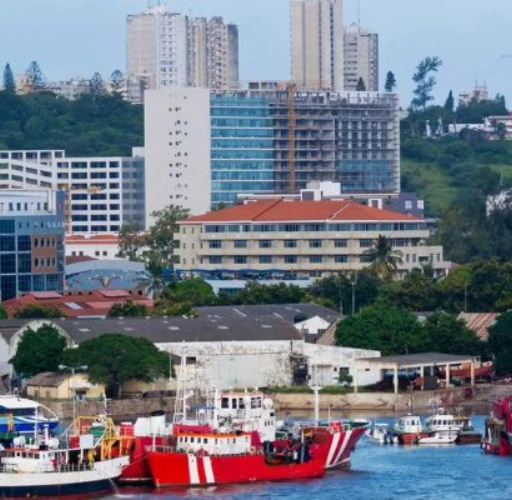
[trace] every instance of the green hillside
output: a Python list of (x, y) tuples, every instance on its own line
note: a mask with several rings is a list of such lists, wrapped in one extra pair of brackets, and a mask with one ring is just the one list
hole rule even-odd
[(404, 141), (402, 145), (402, 190), (416, 191), (419, 197), (425, 200), (428, 215), (441, 216), (450, 206), (455, 201), (469, 191), (475, 191), (483, 195), (495, 193), (503, 187), (512, 185), (512, 141), (488, 141), (478, 137), (470, 137), (465, 140), (456, 138), (433, 140), (414, 140)]

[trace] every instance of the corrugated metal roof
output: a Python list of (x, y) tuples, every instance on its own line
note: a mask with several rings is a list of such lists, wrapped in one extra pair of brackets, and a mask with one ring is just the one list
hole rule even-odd
[(488, 341), (489, 332), (489, 328), (496, 322), (496, 318), (500, 315), (497, 313), (460, 313), (457, 318), (464, 321), (469, 329), (475, 331), (479, 338), (484, 341)]

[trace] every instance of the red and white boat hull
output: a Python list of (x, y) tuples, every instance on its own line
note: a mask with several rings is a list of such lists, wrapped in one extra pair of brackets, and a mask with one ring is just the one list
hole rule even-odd
[(313, 457), (310, 461), (300, 464), (279, 464), (269, 465), (263, 454), (233, 455), (199, 456), (192, 454), (160, 451), (150, 452), (147, 458), (148, 463), (154, 485), (158, 488), (177, 486), (204, 486), (269, 481), (282, 481), (322, 477), (325, 473), (324, 462), (325, 456)]

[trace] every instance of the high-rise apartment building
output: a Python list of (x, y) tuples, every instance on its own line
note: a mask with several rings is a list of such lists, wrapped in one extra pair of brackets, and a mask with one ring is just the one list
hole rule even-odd
[(220, 16), (208, 20), (201, 18), (193, 19), (181, 14), (166, 11), (164, 6), (150, 7), (147, 12), (127, 17), (127, 81), (128, 99), (135, 103), (142, 103), (145, 89), (156, 89), (168, 87), (199, 87), (219, 89), (226, 88), (236, 88), (238, 84), (238, 27), (231, 24), (225, 24)]
[(396, 94), (368, 92), (299, 92), (292, 86), (284, 89), (239, 91), (208, 91), (204, 89), (165, 89), (147, 92), (145, 109), (146, 191), (146, 213), (162, 208), (171, 203), (186, 206), (194, 214), (204, 213), (211, 206), (235, 203), (238, 194), (292, 193), (305, 188), (310, 181), (339, 181), (343, 193), (400, 193), (399, 103)]
[(357, 24), (353, 23), (345, 30), (344, 43), (344, 89), (347, 91), (355, 91), (359, 80), (362, 79), (365, 85), (366, 90), (371, 91), (379, 91), (379, 41), (378, 34), (369, 32), (361, 27)]
[(297, 85), (299, 89), (310, 90), (332, 90), (339, 91), (343, 90), (343, 73), (344, 69), (343, 56), (343, 29), (342, 0), (291, 0), (291, 55), (292, 79)]

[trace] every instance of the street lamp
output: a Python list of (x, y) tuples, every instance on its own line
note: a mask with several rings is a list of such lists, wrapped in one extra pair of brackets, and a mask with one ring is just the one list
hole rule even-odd
[[(89, 367), (86, 365), (74, 366), (72, 367), (62, 364), (57, 367), (61, 370), (68, 370), (71, 372), (70, 387), (71, 389), (71, 383), (74, 378), (76, 371), (80, 370), (85, 372)], [(72, 400), (73, 404), (72, 403), (73, 419), (73, 425), (75, 425), (76, 413), (76, 391), (74, 383), (73, 386), (73, 396)]]

